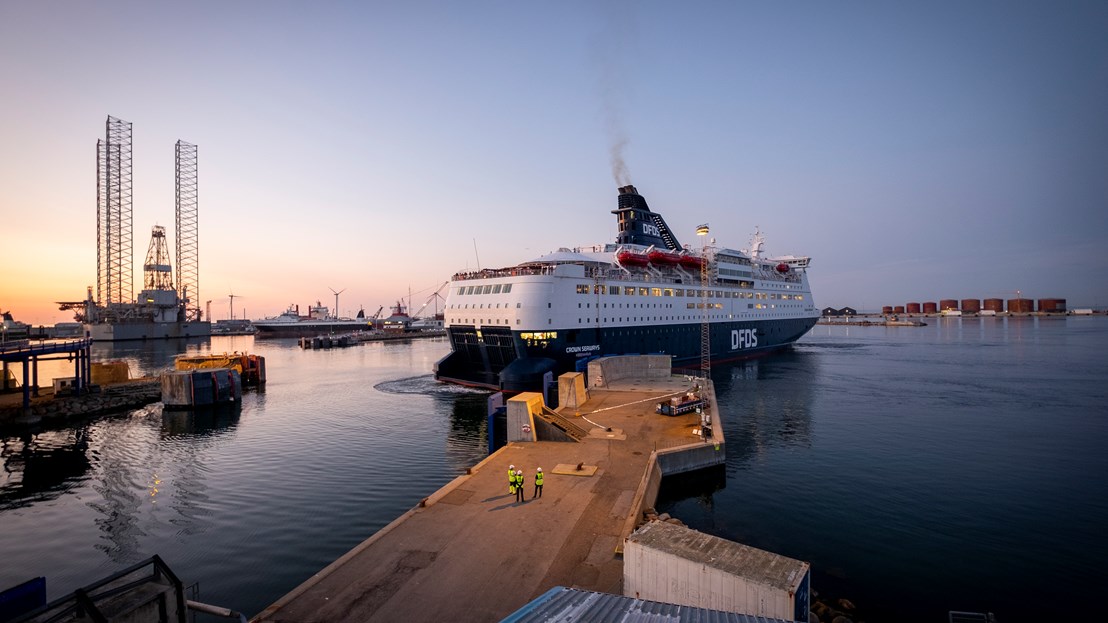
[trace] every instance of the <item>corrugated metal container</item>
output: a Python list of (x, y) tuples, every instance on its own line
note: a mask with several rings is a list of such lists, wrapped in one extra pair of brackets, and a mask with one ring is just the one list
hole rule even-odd
[(1018, 298), (1020, 299), (1009, 299), (1007, 302), (1007, 309), (1009, 313), (1027, 313), (1034, 312), (1034, 301), (1030, 299)]
[(615, 621), (626, 623), (788, 623), (786, 620), (710, 610), (688, 606), (662, 603), (603, 593), (557, 586), (536, 598), (502, 620), (501, 623), (548, 623), (557, 622), (592, 623), (609, 623)]
[(883, 306), (882, 309), (882, 314), (889, 314), (893, 313), (893, 307), (891, 306)]
[(807, 621), (809, 609), (810, 567), (807, 563), (665, 522), (654, 521), (647, 523), (629, 536), (624, 547), (624, 594), (630, 597), (709, 609), (790, 620)]
[(922, 312), (926, 314), (934, 314), (938, 313), (937, 303), (933, 302), (923, 302)]
[(1050, 298), (1048, 299), (1038, 299), (1038, 308), (1040, 312), (1053, 313), (1066, 312), (1066, 299)]
[(949, 310), (959, 310), (958, 301), (953, 299), (944, 299), (940, 300), (939, 307), (940, 311)]
[(961, 311), (968, 313), (978, 313), (981, 309), (981, 304), (979, 299), (961, 299)]
[(921, 312), (921, 307), (920, 303), (916, 302), (909, 302), (906, 306), (906, 312), (910, 314), (917, 314)]
[(1003, 312), (1005, 308), (1003, 299), (995, 298), (984, 299), (983, 303), (984, 309), (987, 310), (997, 312)]
[(900, 314), (905, 313), (905, 309), (904, 306), (894, 306), (892, 312), (896, 314)]

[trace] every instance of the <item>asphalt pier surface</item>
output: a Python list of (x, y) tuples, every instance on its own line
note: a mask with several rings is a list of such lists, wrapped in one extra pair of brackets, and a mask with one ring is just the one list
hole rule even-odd
[[(509, 444), (425, 500), (256, 616), (257, 622), (414, 621), (498, 621), (556, 585), (620, 594), (623, 574), (622, 558), (616, 554), (631, 517), (653, 450), (687, 444), (705, 444), (693, 431), (700, 426), (696, 413), (673, 417), (654, 414), (656, 403), (691, 386), (683, 377), (624, 382), (608, 390), (592, 390), (589, 400), (578, 410), (599, 427), (577, 417), (573, 421), (591, 432), (582, 442), (534, 442)], [(508, 490), (507, 470), (510, 463), (524, 470), (526, 501), (519, 504)], [(532, 500), (535, 468), (542, 467), (546, 475), (543, 496)], [(576, 465), (596, 466), (594, 475), (577, 475)], [(570, 468), (567, 473), (556, 473), (558, 464)]]

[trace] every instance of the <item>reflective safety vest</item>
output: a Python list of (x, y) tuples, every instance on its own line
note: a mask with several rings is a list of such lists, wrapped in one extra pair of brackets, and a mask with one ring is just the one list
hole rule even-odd
[(543, 485), (543, 473), (541, 472), (537, 472), (535, 476), (535, 483), (538, 487)]

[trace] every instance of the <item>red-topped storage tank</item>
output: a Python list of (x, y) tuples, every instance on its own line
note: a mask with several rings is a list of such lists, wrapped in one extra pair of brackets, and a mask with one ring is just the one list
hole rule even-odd
[(937, 303), (933, 302), (924, 302), (922, 308), (922, 312), (925, 314), (934, 314), (938, 313)]
[(959, 308), (957, 300), (951, 299), (944, 299), (939, 302), (939, 307), (941, 311), (950, 310), (958, 310)]
[(921, 312), (921, 308), (920, 303), (916, 302), (909, 302), (906, 306), (906, 312), (910, 314), (917, 314)]
[(995, 298), (984, 299), (984, 309), (986, 310), (993, 311), (999, 313), (1004, 311), (1004, 303), (1003, 299)]
[(976, 313), (980, 312), (981, 308), (980, 300), (976, 299), (961, 299), (961, 310), (965, 313)]
[(1038, 308), (1040, 312), (1049, 313), (1064, 313), (1066, 310), (1066, 300), (1057, 298), (1050, 298), (1046, 299), (1038, 299)]
[(1009, 313), (1029, 313), (1034, 312), (1034, 301), (1031, 299), (1018, 298), (1020, 299), (1009, 299), (1007, 302), (1007, 309)]

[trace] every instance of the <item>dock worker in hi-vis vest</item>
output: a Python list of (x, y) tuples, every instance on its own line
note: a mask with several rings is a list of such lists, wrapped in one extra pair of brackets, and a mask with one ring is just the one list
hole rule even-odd
[(508, 469), (508, 474), (509, 494), (515, 494), (515, 465), (510, 465)]
[(522, 470), (517, 470), (515, 478), (516, 494), (516, 501), (521, 502), (525, 502), (524, 485), (524, 476)]
[(532, 498), (533, 499), (537, 497), (541, 498), (542, 494), (543, 482), (543, 472), (541, 467), (538, 467), (536, 471), (535, 478), (535, 489)]

